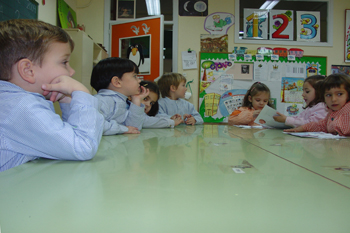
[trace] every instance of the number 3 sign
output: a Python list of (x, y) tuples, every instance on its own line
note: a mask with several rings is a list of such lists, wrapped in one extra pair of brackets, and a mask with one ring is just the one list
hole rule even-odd
[(315, 12), (297, 11), (297, 41), (305, 41), (320, 42), (320, 12)]
[(293, 40), (294, 34), (293, 35), (294, 29), (294, 18), (293, 11), (291, 10), (271, 10), (270, 13), (270, 24), (271, 40)]

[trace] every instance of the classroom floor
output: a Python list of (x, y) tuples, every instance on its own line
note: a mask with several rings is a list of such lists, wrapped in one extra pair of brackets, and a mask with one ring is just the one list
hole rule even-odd
[(321, 139), (301, 138), (284, 134), (279, 130), (244, 129), (223, 125), (201, 125), (199, 126), (179, 126), (174, 129), (143, 129), (140, 135), (120, 135), (103, 137), (97, 154), (93, 160), (84, 162), (60, 161), (41, 159), (27, 163), (0, 173), (0, 232), (6, 233), (77, 232), (128, 232), (177, 233), (182, 232), (219, 233), (234, 232), (249, 233), (253, 232), (266, 233), (350, 233), (350, 139)]

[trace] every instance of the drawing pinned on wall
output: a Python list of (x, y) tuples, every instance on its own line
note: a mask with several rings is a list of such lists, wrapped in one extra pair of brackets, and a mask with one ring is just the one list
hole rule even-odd
[(294, 38), (294, 33), (293, 35), (294, 29), (294, 18), (293, 11), (289, 10), (271, 10), (270, 13), (270, 30), (271, 40), (293, 40)]
[(207, 16), (204, 23), (204, 29), (211, 34), (227, 34), (227, 32), (229, 29), (234, 23), (234, 17), (232, 14), (223, 12), (216, 12)]
[(268, 27), (267, 19), (268, 15), (268, 11), (266, 10), (252, 9), (244, 9), (244, 34), (243, 38), (256, 39), (268, 39), (267, 31)]
[(179, 0), (179, 15), (182, 16), (207, 16), (208, 14), (208, 0)]
[(303, 103), (303, 96), (302, 98), (304, 79), (302, 78), (298, 78), (282, 77), (281, 84), (281, 102), (292, 103)]
[(320, 65), (317, 63), (307, 63), (306, 66), (306, 73), (307, 77), (309, 77), (313, 75), (317, 75), (320, 74)]
[(345, 10), (345, 62), (350, 62), (350, 9), (346, 9), (348, 10)]
[(221, 74), (220, 83), (220, 91), (226, 92), (225, 91), (233, 89), (233, 82), (234, 78), (233, 75), (223, 74), (222, 76)]
[(205, 115), (208, 116), (212, 116), (216, 114), (217, 114), (217, 112), (221, 95), (216, 93), (209, 93), (204, 96), (205, 110)]
[(303, 108), (303, 104), (291, 103), (283, 105), (285, 106), (285, 110), (283, 114), (287, 116), (296, 116), (300, 114), (302, 112)]
[(320, 12), (312, 11), (297, 11), (297, 15), (296, 19), (297, 25), (297, 41), (319, 42), (320, 42)]
[(213, 82), (223, 74), (226, 70), (231, 68), (233, 65), (233, 63), (229, 61), (213, 60), (215, 61), (209, 60), (204, 60), (206, 61), (202, 61), (201, 68), (202, 66), (201, 73), (201, 80), (205, 82)]
[(219, 104), (219, 108), (220, 112), (224, 117), (228, 116), (234, 111), (241, 107), (243, 102), (244, 97), (247, 91), (246, 89), (232, 89), (227, 91), (222, 94), (221, 99)]
[(217, 35), (213, 34), (214, 35), (208, 34), (203, 34), (200, 36), (201, 52), (228, 52), (228, 36), (227, 34), (223, 35), (221, 34)]

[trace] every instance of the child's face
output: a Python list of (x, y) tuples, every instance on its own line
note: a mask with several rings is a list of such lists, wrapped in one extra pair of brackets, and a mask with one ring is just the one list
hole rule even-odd
[(310, 102), (314, 100), (315, 98), (315, 89), (311, 86), (309, 82), (305, 82), (303, 86), (303, 93), (302, 95), (306, 104), (306, 106), (308, 106)]
[(50, 45), (48, 50), (44, 56), (41, 66), (38, 64), (34, 64), (34, 68), (37, 92), (42, 94), (44, 90), (40, 89), (43, 84), (51, 84), (52, 80), (58, 77), (63, 75), (71, 77), (76, 72), (69, 66), (69, 61), (71, 53), (71, 49), (69, 43), (63, 43), (55, 42)]
[(252, 105), (255, 110), (259, 110), (263, 109), (266, 104), (268, 104), (268, 103), (270, 96), (268, 92), (262, 91), (263, 92), (259, 92), (255, 95), (253, 97), (249, 96), (248, 99), (252, 104)]
[(328, 89), (330, 90), (326, 90), (325, 93), (324, 98), (325, 96), (325, 102), (329, 109), (334, 110), (332, 111), (337, 111), (339, 110), (345, 105), (349, 98), (349, 95), (347, 91), (345, 90), (344, 85), (342, 85), (338, 88), (339, 87)]
[(182, 81), (177, 88), (174, 94), (175, 94), (175, 98), (184, 98), (185, 96), (185, 94), (187, 90), (186, 86), (186, 82), (184, 81)]
[(139, 84), (141, 81), (135, 72), (127, 72), (129, 73), (124, 73), (121, 79), (120, 78), (121, 90), (122, 94), (126, 95), (124, 96), (129, 96), (136, 95), (140, 93), (140, 86)]
[(157, 102), (159, 97), (158, 96), (155, 92), (150, 91), (148, 96), (144, 98), (141, 102), (145, 105), (145, 113), (148, 114), (148, 113), (151, 109), (153, 105)]

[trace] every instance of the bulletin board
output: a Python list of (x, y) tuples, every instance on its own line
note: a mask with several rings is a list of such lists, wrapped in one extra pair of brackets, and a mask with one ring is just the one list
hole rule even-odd
[(199, 53), (199, 112), (205, 122), (216, 123), (226, 123), (230, 114), (241, 105), (244, 95), (253, 83), (259, 81), (267, 85), (271, 91), (270, 102), (277, 111), (289, 116), (299, 114), (302, 110), (303, 105), (302, 92), (303, 80), (307, 77), (314, 74), (327, 75), (327, 57), (313, 56), (304, 56), (299, 58), (295, 58), (295, 61), (288, 61), (286, 57), (279, 57), (278, 60), (271, 60), (271, 56), (264, 56), (263, 60), (256, 60), (255, 56), (245, 60), (244, 56), (237, 56), (236, 60), (231, 60), (228, 53)]
[(4, 21), (12, 19), (37, 19), (38, 17), (38, 3), (34, 0), (0, 0), (0, 21)]

